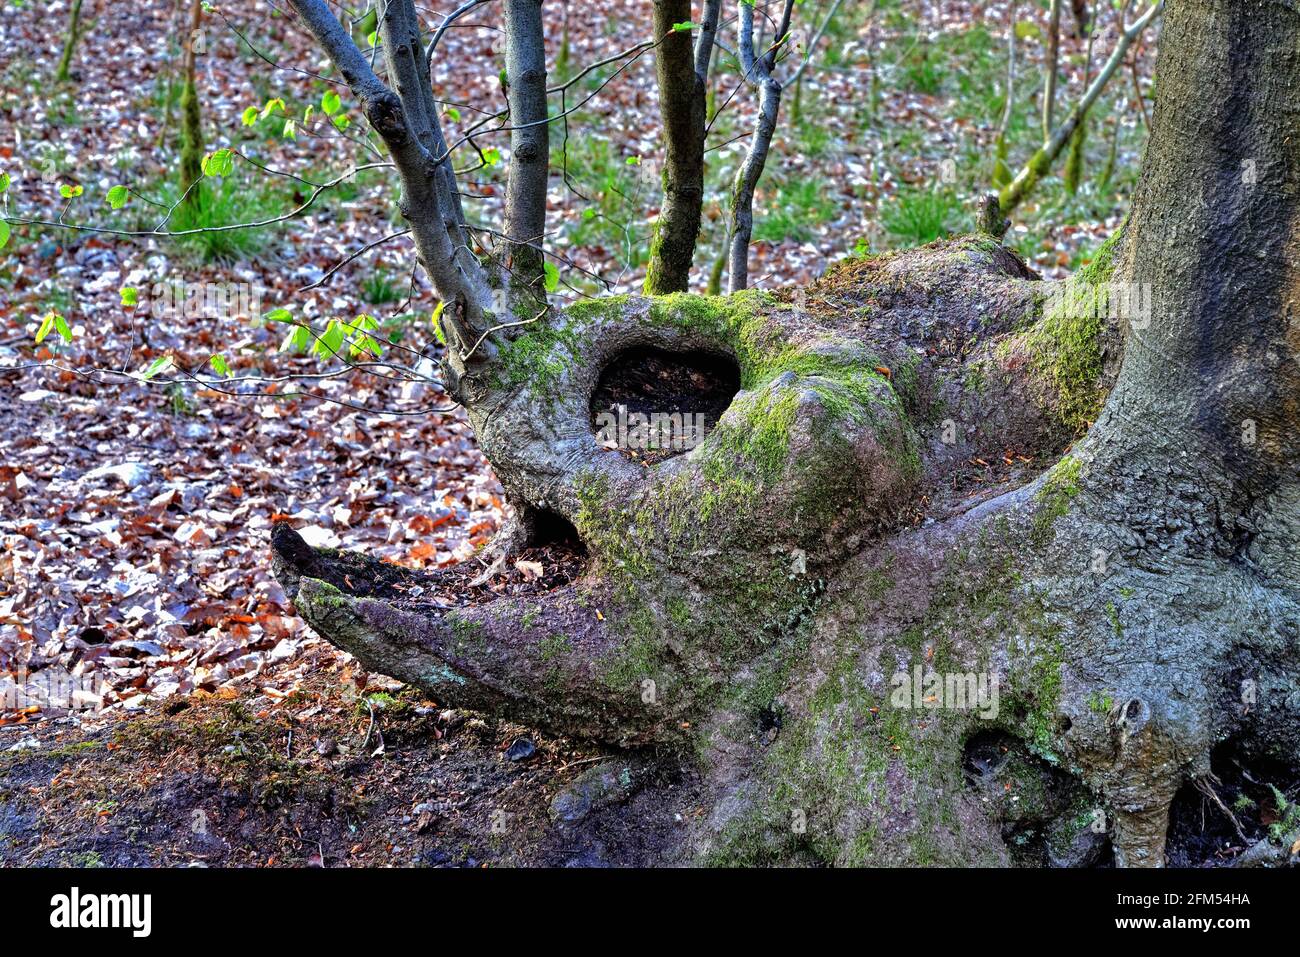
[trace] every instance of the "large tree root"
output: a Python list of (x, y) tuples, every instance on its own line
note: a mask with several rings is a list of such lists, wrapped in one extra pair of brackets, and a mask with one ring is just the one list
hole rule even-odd
[[(310, 550), (285, 526), (275, 532), (276, 571), (311, 626), (370, 667), (418, 685), (436, 699), (619, 745), (673, 744), (705, 774), (713, 810), (682, 833), (684, 855), (722, 862), (827, 861), (838, 863), (1097, 862), (1112, 852), (1123, 865), (1161, 864), (1171, 802), (1182, 783), (1207, 773), (1211, 747), (1227, 736), (1245, 737), (1279, 760), (1295, 760), (1300, 723), (1285, 693), (1297, 675), (1295, 586), (1277, 581), (1294, 553), (1259, 539), (1256, 568), (1221, 523), (1236, 507), (1229, 490), (1191, 468), (1133, 473), (1141, 450), (1090, 441), (1026, 486), (1097, 412), (1121, 345), (1113, 325), (1044, 304), (1045, 290), (1015, 257), (989, 239), (962, 239), (887, 258), (848, 261), (820, 283), (794, 294), (624, 299), (573, 309), (556, 324), (507, 342), (491, 378), (465, 384), (478, 437), (521, 515), (573, 527), (591, 556), (582, 580), (545, 594), (446, 611), (412, 596), (421, 576), (349, 554)], [(603, 369), (644, 349), (711, 355), (736, 364), (741, 389), (701, 445), (649, 467), (599, 443), (589, 402)], [(1252, 710), (1241, 707), (1242, 681), (1262, 692)], [(950, 691), (983, 689), (985, 695), (956, 702)], [(1107, 256), (1087, 279), (1105, 281)]]

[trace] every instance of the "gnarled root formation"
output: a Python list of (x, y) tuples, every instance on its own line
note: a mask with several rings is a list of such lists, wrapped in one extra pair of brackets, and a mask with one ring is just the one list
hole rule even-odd
[[(815, 285), (793, 293), (621, 298), (573, 308), (555, 323), (501, 343), (496, 364), (464, 387), (473, 424), (515, 507), (519, 529), (570, 525), (590, 556), (582, 578), (547, 593), (448, 610), (420, 597), (426, 576), (349, 554), (310, 549), (286, 526), (275, 532), (276, 572), (313, 628), (375, 669), (413, 683), (440, 700), (616, 745), (679, 744), (704, 775), (714, 810), (679, 837), (685, 859), (901, 864), (994, 861), (1161, 864), (1174, 796), (1210, 771), (1210, 750), (1227, 737), (1283, 766), (1296, 766), (1297, 706), (1278, 690), (1293, 686), (1297, 664), (1295, 586), (1259, 576), (1222, 527), (1232, 497), (1196, 475), (1150, 474), (1162, 489), (1117, 488), (1116, 453), (1097, 437), (1056, 461), (1097, 410), (1114, 373), (1122, 339), (1111, 322), (1073, 310), (993, 240), (966, 238), (887, 257), (846, 261)], [(592, 402), (603, 372), (661, 353), (710, 357), (733, 366), (739, 389), (700, 443), (679, 455), (636, 457), (598, 437)], [(1107, 281), (1107, 249), (1083, 282)], [(1243, 705), (1243, 681), (1260, 693)]]

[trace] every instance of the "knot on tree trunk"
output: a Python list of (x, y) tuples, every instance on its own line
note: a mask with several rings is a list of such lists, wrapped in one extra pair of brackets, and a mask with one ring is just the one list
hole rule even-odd
[(399, 97), (391, 91), (385, 90), (368, 97), (364, 102), (363, 109), (369, 123), (391, 148), (399, 147), (407, 142), (409, 138), (405, 115)]

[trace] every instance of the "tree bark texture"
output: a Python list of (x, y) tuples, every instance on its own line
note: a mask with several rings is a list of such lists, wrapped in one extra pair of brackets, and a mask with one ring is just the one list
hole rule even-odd
[(540, 284), (544, 260), (542, 250), (549, 179), (549, 120), (546, 93), (546, 65), (541, 0), (506, 0), (505, 11), (507, 42), (506, 65), (511, 132), (511, 153), (507, 195), (505, 235), (509, 246), (506, 252), (505, 264), (513, 279), (527, 286), (535, 298), (544, 300), (545, 294)]

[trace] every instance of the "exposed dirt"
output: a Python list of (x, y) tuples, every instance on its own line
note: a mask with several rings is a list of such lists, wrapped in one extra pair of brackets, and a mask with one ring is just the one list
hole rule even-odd
[(150, 866), (599, 865), (647, 863), (670, 853), (683, 822), (701, 811), (692, 805), (693, 784), (654, 770), (643, 778), (646, 787), (610, 804), (564, 825), (553, 824), (547, 811), (553, 796), (607, 754), (459, 711), (447, 710), (383, 679), (373, 681), (326, 656), (327, 666), (284, 702), (204, 695), (173, 699), (132, 718), (81, 729), (70, 718), (29, 729), (0, 729), (0, 748), (10, 749), (21, 740), (29, 746), (0, 753), (0, 862), (7, 865)]
[(1222, 866), (1230, 864), (1250, 848), (1272, 835), (1275, 841), (1285, 837), (1300, 843), (1296, 833), (1300, 828), (1300, 768), (1250, 760), (1230, 741), (1215, 749), (1211, 756), (1212, 779), (1183, 786), (1171, 807), (1167, 858), (1170, 866)]

